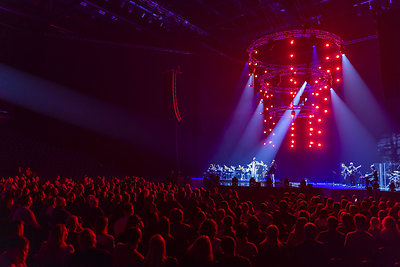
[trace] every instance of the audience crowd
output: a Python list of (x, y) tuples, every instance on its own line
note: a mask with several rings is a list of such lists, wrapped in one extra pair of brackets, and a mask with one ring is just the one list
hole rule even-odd
[(263, 203), (255, 205), (251, 201), (240, 199), (234, 188), (193, 189), (188, 185), (181, 187), (171, 184), (150, 182), (138, 177), (130, 177), (106, 179), (102, 177), (92, 178), (86, 177), (80, 181), (59, 177), (52, 181), (42, 181), (34, 174), (23, 174), (18, 176), (0, 179), (0, 266), (45, 266), (113, 266), (117, 267), (138, 266), (334, 266), (398, 266), (400, 261), (400, 235), (398, 227), (399, 222), (400, 204), (385, 198), (375, 199), (371, 197), (362, 200), (355, 196), (351, 199), (342, 198), (340, 202), (321, 196), (310, 196), (305, 193), (286, 192), (282, 197), (266, 196)]

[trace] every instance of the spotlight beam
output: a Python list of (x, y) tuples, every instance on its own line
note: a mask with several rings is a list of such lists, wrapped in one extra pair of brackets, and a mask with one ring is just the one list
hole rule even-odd
[(130, 144), (168, 156), (167, 152), (158, 147), (163, 143), (151, 141), (160, 139), (159, 133), (168, 127), (160, 121), (135, 115), (128, 111), (120, 109), (114, 106), (75, 92), (67, 88), (54, 83), (17, 70), (5, 65), (0, 64), (0, 98), (6, 101), (33, 111), (71, 124), (91, 131), (97, 133), (130, 143)]
[[(284, 113), (280, 119), (278, 123), (269, 135), (266, 141), (266, 147), (264, 146), (259, 150), (257, 154), (257, 158), (264, 160), (265, 162), (269, 162), (273, 160), (278, 152), (280, 148), (282, 143), (286, 136), (288, 132), (292, 122), (292, 111), (289, 107)], [(297, 93), (293, 100), (293, 105), (298, 105), (301, 97), (305, 90), (307, 82), (305, 81)], [(300, 110), (295, 110), (295, 114), (294, 121), (300, 112)]]
[(376, 146), (376, 141), (373, 136), (365, 127), (333, 89), (331, 89), (332, 108), (339, 135), (340, 143), (340, 157), (342, 162), (355, 161), (361, 163), (368, 164), (376, 160), (378, 156)]
[(343, 55), (342, 58), (343, 84), (344, 99), (354, 113), (375, 136), (379, 136), (386, 132), (390, 131), (392, 123), (389, 116), (380, 105), (374, 95), (372, 94), (370, 89), (346, 56), (347, 55)]
[(251, 119), (247, 125), (245, 130), (239, 142), (235, 145), (235, 150), (232, 156), (232, 162), (241, 162), (245, 159), (253, 157), (258, 148), (260, 140), (262, 139), (263, 131), (263, 118), (262, 114), (263, 110), (263, 103), (260, 101)]
[[(241, 75), (239, 83), (239, 88), (237, 89), (241, 91), (241, 94), (236, 106), (228, 122), (225, 127), (220, 139), (220, 143), (217, 147), (212, 158), (211, 162), (217, 162), (231, 160), (235, 150), (235, 145), (240, 141), (241, 137), (245, 130), (253, 115), (253, 111), (258, 107), (255, 105), (254, 90), (254, 75), (248, 76), (248, 64), (246, 63)], [(243, 81), (245, 83), (243, 86)]]

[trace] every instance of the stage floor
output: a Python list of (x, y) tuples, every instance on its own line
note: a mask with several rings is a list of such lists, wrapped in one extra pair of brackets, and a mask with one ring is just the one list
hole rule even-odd
[[(348, 185), (339, 183), (317, 183), (309, 182), (306, 184), (312, 184), (313, 187), (315, 187), (327, 189), (340, 189), (359, 190), (366, 190), (365, 185), (360, 184), (353, 186)], [(226, 186), (231, 186), (232, 184), (231, 179), (220, 179), (220, 184)], [(238, 181), (238, 186), (242, 186), (247, 187), (249, 186), (249, 181)], [(298, 182), (290, 182), (290, 186), (293, 187), (300, 187), (300, 183)], [(275, 187), (281, 187), (284, 185), (279, 181), (280, 180), (276, 181)], [(390, 190), (386, 187), (380, 187), (381, 192), (382, 191), (387, 191)], [(266, 183), (264, 182), (260, 182), (260, 186), (262, 187), (266, 187)]]
[[(313, 185), (305, 190), (300, 188), (300, 182), (290, 182), (290, 187), (286, 189), (280, 181), (276, 182), (274, 187), (271, 188), (267, 187), (265, 182), (260, 182), (260, 186), (250, 187), (248, 181), (239, 181), (237, 187), (234, 187), (242, 199), (252, 200), (255, 203), (260, 203), (266, 200), (266, 196), (282, 196), (286, 192), (307, 192), (307, 194), (316, 195), (320, 195), (333, 198), (336, 201), (340, 201), (343, 196), (344, 196), (350, 199), (355, 195), (362, 198), (372, 196), (377, 199), (381, 197), (391, 198), (396, 201), (400, 201), (400, 190), (396, 187), (396, 192), (392, 192), (383, 187), (379, 190), (367, 191), (364, 185), (350, 186), (345, 184), (335, 183), (307, 183)], [(199, 188), (204, 187), (203, 178), (192, 178), (190, 183), (193, 188)], [(233, 187), (230, 179), (220, 179), (221, 190), (227, 190)]]

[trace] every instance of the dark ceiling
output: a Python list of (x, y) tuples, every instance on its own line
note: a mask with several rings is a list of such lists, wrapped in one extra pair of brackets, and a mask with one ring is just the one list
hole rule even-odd
[(153, 45), (158, 47), (194, 50), (199, 47), (192, 43), (199, 44), (204, 47), (232, 55), (239, 50), (243, 53), (250, 42), (264, 34), (276, 31), (298, 27), (311, 27), (331, 31), (339, 35), (346, 41), (352, 41), (376, 35), (375, 19), (376, 15), (398, 7), (400, 1), (395, 0), (231, 0), (67, 0), (8, 0), (0, 2), (0, 26), (40, 34), (53, 35), (64, 38), (74, 38), (96, 40), (134, 45)]

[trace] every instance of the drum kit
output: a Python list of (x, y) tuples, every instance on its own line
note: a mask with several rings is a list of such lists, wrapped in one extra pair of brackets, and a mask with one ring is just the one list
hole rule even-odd
[(390, 173), (389, 174), (389, 178), (388, 176), (389, 184), (388, 182), (389, 186), (392, 182), (396, 187), (400, 187), (400, 171), (394, 170), (396, 171), (394, 171)]

